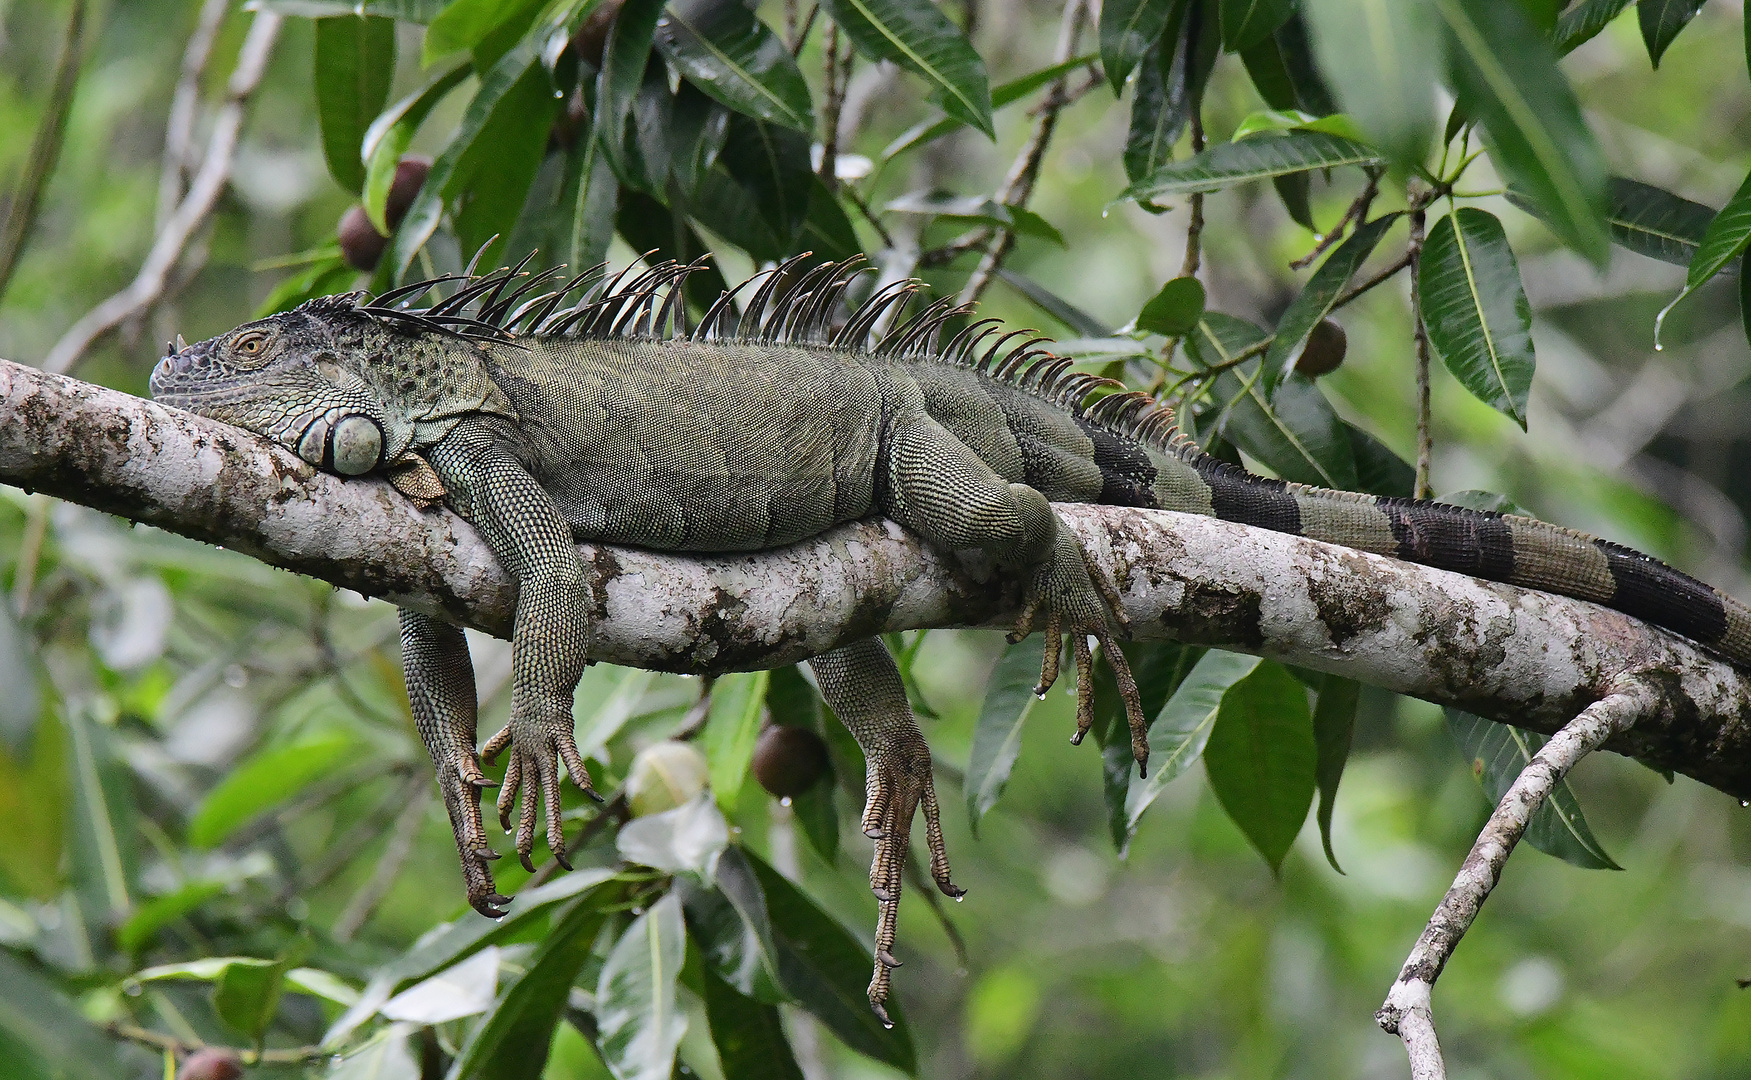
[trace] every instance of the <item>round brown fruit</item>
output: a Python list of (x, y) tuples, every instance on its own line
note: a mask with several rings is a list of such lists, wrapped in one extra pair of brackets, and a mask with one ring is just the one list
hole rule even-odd
[(1295, 363), (1296, 371), (1311, 378), (1317, 378), (1337, 369), (1343, 362), (1347, 349), (1347, 335), (1337, 322), (1328, 318), (1323, 320), (1314, 327), (1300, 356)]
[(243, 1068), (237, 1056), (229, 1051), (212, 1048), (205, 1048), (195, 1052), (186, 1059), (179, 1074), (179, 1080), (238, 1080), (243, 1074)]
[(388, 238), (377, 232), (361, 205), (355, 205), (344, 214), (337, 225), (337, 234), (343, 257), (348, 264), (356, 269), (369, 272), (376, 267), (388, 243)]
[(600, 68), (605, 51), (607, 39), (623, 0), (609, 0), (596, 6), (573, 35), (570, 44), (580, 62), (595, 68)]
[(774, 725), (766, 728), (760, 735), (754, 753), (752, 767), (757, 780), (772, 795), (783, 798), (799, 795), (817, 784), (830, 768), (825, 741), (815, 732), (806, 728), (784, 725)]
[(431, 159), (409, 154), (398, 161), (385, 204), (385, 220), (392, 230), (398, 226), (417, 196), (431, 168)]

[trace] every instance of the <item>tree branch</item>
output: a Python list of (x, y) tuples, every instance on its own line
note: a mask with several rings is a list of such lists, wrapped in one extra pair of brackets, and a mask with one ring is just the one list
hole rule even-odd
[(1655, 707), (1658, 695), (1652, 688), (1632, 678), (1624, 678), (1613, 692), (1587, 707), (1548, 742), (1522, 770), (1489, 819), (1449, 889), (1410, 954), (1375, 1019), (1385, 1031), (1401, 1036), (1409, 1055), (1413, 1080), (1444, 1080), (1445, 1069), (1433, 1023), (1431, 1001), (1433, 985), (1499, 879), (1506, 861), (1525, 831), (1532, 816), (1575, 763), (1613, 736), (1632, 727)]
[[(1740, 799), (1751, 798), (1751, 677), (1681, 639), (1599, 606), (1198, 516), (1115, 507), (1061, 505), (1057, 512), (1120, 591), (1137, 638), (1179, 640), (1263, 654), (1551, 734), (1616, 688), (1623, 673), (1644, 673), (1658, 685), (1657, 705), (1635, 729), (1612, 736), (1605, 747), (1686, 774)], [(325, 475), (249, 433), (108, 389), (0, 360), (0, 482), (40, 491), (243, 552), (273, 564), (503, 637), (510, 633), (516, 588), (471, 527), (446, 510), (422, 513), (385, 483)], [(702, 674), (777, 667), (877, 633), (924, 627), (1011, 625), (1019, 604), (1020, 583), (994, 573), (985, 561), (939, 554), (887, 521), (850, 523), (779, 551), (688, 558), (602, 544), (579, 547), (592, 576), (593, 656), (606, 662)]]

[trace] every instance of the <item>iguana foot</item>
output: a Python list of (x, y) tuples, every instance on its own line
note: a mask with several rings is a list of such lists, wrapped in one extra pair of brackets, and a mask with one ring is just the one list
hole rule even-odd
[(488, 863), (501, 857), (487, 842), (480, 804), (481, 789), (494, 783), (481, 771), (471, 747), (438, 769), (438, 782), (456, 841), (469, 905), (488, 918), (498, 918), (506, 913), (503, 907), (510, 899), (498, 892)]
[(903, 874), (909, 848), (911, 823), (919, 806), (924, 810), (932, 876), (941, 892), (958, 900), (966, 891), (953, 884), (941, 828), (929, 748), (913, 726), (911, 738), (893, 738), (866, 763), (867, 802), (862, 822), (863, 833), (875, 841), (870, 877), (871, 890), (879, 901), (873, 976), (867, 992), (871, 1007), (885, 1026), (893, 1026), (884, 1004), (890, 989), (891, 969), (901, 964), (893, 955)]
[(1078, 540), (1066, 530), (1060, 529), (1053, 558), (1039, 567), (1029, 584), (1023, 609), (1008, 639), (1013, 644), (1027, 638), (1043, 611), (1045, 644), (1040, 680), (1034, 692), (1042, 697), (1057, 680), (1063, 632), (1070, 632), (1077, 673), (1077, 727), (1070, 741), (1079, 746), (1093, 723), (1093, 665), (1089, 637), (1095, 637), (1113, 671), (1128, 722), (1133, 753), (1141, 775), (1146, 775), (1148, 755), (1147, 728), (1135, 680), (1111, 626), (1128, 629), (1129, 623), (1117, 593), (1096, 568), (1090, 567)]
[(560, 715), (546, 720), (517, 715), (482, 748), (481, 757), (490, 764), (507, 748), (511, 751), (497, 805), (500, 823), (510, 833), (511, 812), (521, 797), (520, 813), (514, 843), (522, 866), (534, 873), (533, 854), (538, 797), (544, 808), (548, 847), (559, 865), (570, 871), (564, 838), (558, 765), (563, 762), (573, 782), (593, 799), (600, 802), (574, 739), (569, 707)]

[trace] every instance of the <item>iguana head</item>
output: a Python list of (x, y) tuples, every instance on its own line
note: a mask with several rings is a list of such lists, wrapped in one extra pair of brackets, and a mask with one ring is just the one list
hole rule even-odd
[(288, 447), (313, 466), (352, 477), (402, 462), (410, 452), (438, 440), (460, 415), (473, 411), (513, 413), (488, 376), (476, 343), (439, 329), (425, 330), (376, 317), (359, 303), (362, 294), (352, 293), (318, 299), (190, 346), (178, 342), (155, 368), (149, 384), (153, 398), (257, 433)]

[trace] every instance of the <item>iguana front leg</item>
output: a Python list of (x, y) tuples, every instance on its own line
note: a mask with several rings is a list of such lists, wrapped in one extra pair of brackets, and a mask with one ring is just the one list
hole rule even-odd
[(573, 544), (570, 527), (545, 491), (512, 452), (514, 433), (497, 418), (477, 417), (463, 421), (429, 452), (429, 459), (444, 481), (450, 505), (472, 521), (505, 569), (518, 581), (519, 591), (513, 633), (511, 721), (482, 748), (482, 756), (489, 762), (508, 748), (511, 752), (498, 804), (501, 823), (510, 830), (510, 814), (520, 794), (522, 800), (515, 844), (521, 861), (531, 872), (538, 792), (545, 806), (547, 842), (558, 863), (567, 867), (562, 824), (558, 766), (562, 761), (575, 784), (596, 798), (573, 736), (572, 697), (585, 665), (588, 628), (584, 574)]
[(871, 639), (844, 646), (809, 660), (824, 698), (858, 743), (866, 758), (866, 804), (862, 831), (876, 841), (869, 880), (879, 904), (874, 973), (867, 993), (873, 1009), (883, 1022), (891, 1025), (884, 1004), (889, 989), (890, 969), (899, 963), (893, 956), (902, 879), (914, 813), (920, 805), (924, 808), (932, 875), (942, 893), (958, 899), (965, 891), (952, 884), (933, 783), (930, 750), (918, 728), (897, 667), (881, 642)]
[(1123, 614), (1111, 585), (1091, 572), (1078, 538), (1063, 527), (1042, 493), (1024, 484), (1006, 482), (965, 445), (928, 415), (913, 415), (894, 421), (885, 444), (883, 513), (935, 544), (952, 550), (983, 549), (1001, 563), (1028, 573), (1024, 606), (1010, 640), (1025, 638), (1043, 612), (1046, 642), (1038, 693), (1043, 695), (1055, 679), (1063, 632), (1071, 633), (1078, 676), (1077, 728), (1072, 742), (1080, 742), (1092, 723), (1092, 657), (1087, 638), (1097, 638), (1114, 672), (1129, 722), (1134, 757), (1141, 769), (1147, 768), (1147, 730), (1135, 681), (1112, 631), (1113, 621), (1123, 622)]
[(487, 861), (499, 858), (486, 840), (480, 807), (480, 789), (491, 784), (481, 770), (476, 755), (477, 702), (474, 674), (462, 629), (410, 610), (399, 610), (402, 657), (411, 710), (418, 732), (432, 759), (456, 841), (469, 903), (484, 916), (499, 917), (508, 898), (497, 892)]

